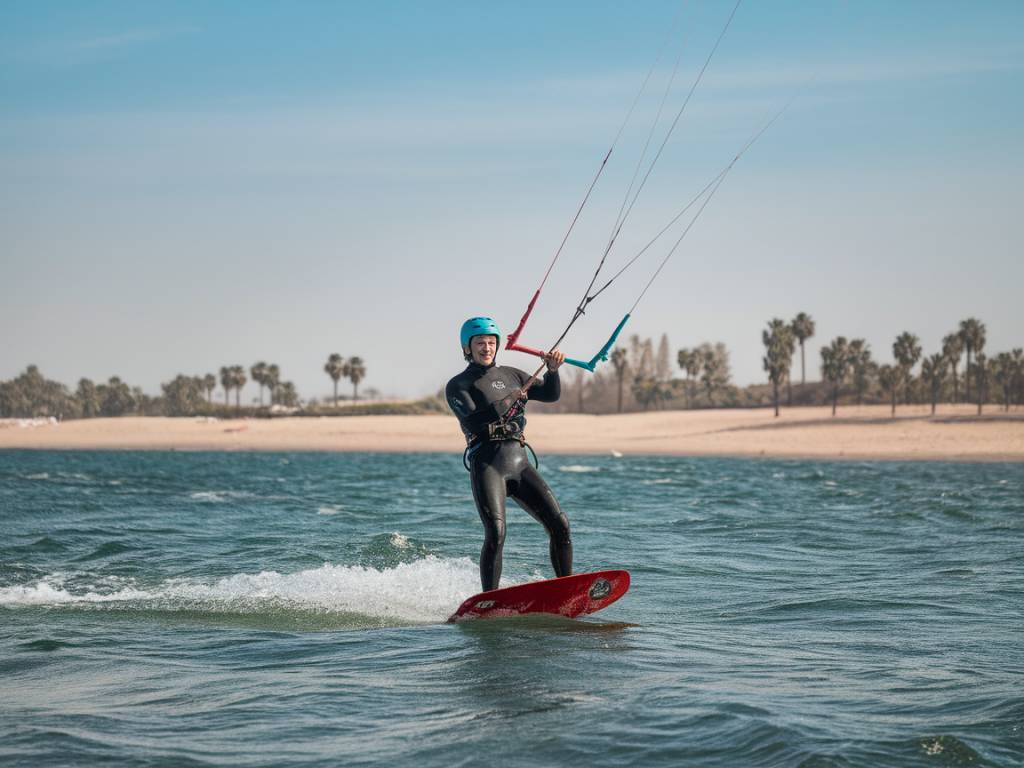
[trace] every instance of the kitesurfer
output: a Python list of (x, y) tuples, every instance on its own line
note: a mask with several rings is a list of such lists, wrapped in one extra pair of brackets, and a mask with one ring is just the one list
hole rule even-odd
[(505, 516), (506, 500), (509, 496), (545, 528), (548, 534), (550, 558), (557, 577), (572, 574), (572, 546), (568, 521), (550, 488), (529, 460), (524, 435), (526, 401), (555, 402), (560, 396), (559, 368), (566, 356), (556, 349), (544, 355), (547, 370), (541, 382), (531, 381), (530, 375), (513, 367), (496, 365), (496, 353), (502, 337), (499, 328), (490, 317), (474, 317), (464, 323), (460, 332), (460, 343), (468, 368), (447, 382), (446, 399), (457, 417), (467, 441), (466, 453), (474, 499), (486, 532), (480, 559), (480, 572), (483, 592), (498, 588), (502, 567), (502, 552), (506, 529)]

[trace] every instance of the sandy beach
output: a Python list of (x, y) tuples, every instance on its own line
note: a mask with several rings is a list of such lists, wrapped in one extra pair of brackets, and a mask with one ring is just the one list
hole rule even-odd
[[(943, 406), (933, 418), (925, 406), (901, 406), (893, 420), (887, 406), (842, 407), (834, 419), (827, 407), (785, 409), (777, 419), (770, 409), (741, 410), (667, 411), (602, 416), (537, 414), (530, 416), (526, 437), (539, 454), (590, 454), (803, 457), (848, 459), (1024, 461), (1024, 412), (1003, 413), (993, 407), (979, 418), (973, 406)], [(444, 415), (222, 420), (183, 418), (132, 418), (98, 419), (28, 425), (8, 421), (0, 425), (0, 448), (261, 451), (461, 452), (464, 444), (454, 418)]]

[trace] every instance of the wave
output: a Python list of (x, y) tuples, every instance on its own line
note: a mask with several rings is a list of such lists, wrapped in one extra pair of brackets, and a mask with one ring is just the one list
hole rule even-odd
[(205, 502), (224, 502), (233, 499), (243, 499), (252, 498), (256, 495), (250, 492), (225, 490), (223, 491), (197, 491), (189, 494), (189, 498), (196, 501)]
[(368, 544), (362, 548), (358, 561), (360, 565), (385, 570), (403, 563), (407, 564), (434, 555), (427, 546), (396, 531), (388, 534), (380, 534), (372, 538)]
[(468, 558), (445, 558), (432, 555), (384, 569), (362, 566), (327, 565), (293, 573), (266, 571), (253, 574), (242, 573), (211, 581), (192, 579), (169, 579), (149, 587), (130, 579), (76, 588), (66, 586), (64, 575), (53, 574), (28, 585), (0, 587), (0, 607), (59, 607), (159, 611), (193, 611), (223, 613), (256, 614), (285, 610), (322, 614), (352, 614), (395, 624), (433, 623), (445, 620), (464, 599), (479, 591), (478, 566)]
[(599, 467), (594, 466), (582, 465), (569, 465), (558, 467), (558, 471), (573, 473), (589, 473), (601, 471)]

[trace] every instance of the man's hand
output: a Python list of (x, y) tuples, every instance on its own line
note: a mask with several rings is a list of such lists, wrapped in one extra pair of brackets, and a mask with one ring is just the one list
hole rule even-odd
[(548, 371), (554, 372), (565, 362), (565, 354), (556, 349), (548, 353), (543, 358), (547, 366)]

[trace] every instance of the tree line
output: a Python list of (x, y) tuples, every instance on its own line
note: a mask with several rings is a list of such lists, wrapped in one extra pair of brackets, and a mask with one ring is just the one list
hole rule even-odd
[[(562, 399), (556, 404), (534, 404), (539, 411), (605, 413), (670, 408), (773, 407), (778, 416), (783, 392), (788, 406), (831, 404), (834, 416), (839, 403), (889, 403), (894, 416), (898, 403), (931, 403), (933, 414), (939, 402), (975, 403), (980, 414), (985, 403), (997, 402), (1007, 410), (1024, 402), (1024, 354), (1020, 348), (986, 355), (986, 325), (976, 318), (967, 318), (943, 338), (941, 349), (924, 358), (919, 337), (908, 331), (898, 334), (892, 345), (893, 363), (878, 363), (865, 339), (838, 336), (820, 349), (820, 381), (806, 381), (806, 342), (815, 335), (815, 321), (803, 311), (789, 322), (773, 317), (761, 331), (767, 383), (738, 388), (731, 380), (730, 353), (723, 342), (707, 342), (673, 351), (665, 333), (658, 344), (635, 335), (610, 353), (610, 364), (593, 372), (565, 370)], [(220, 367), (219, 374), (179, 375), (161, 385), (161, 395), (153, 398), (115, 376), (102, 384), (83, 378), (73, 392), (61, 383), (47, 380), (34, 365), (11, 381), (0, 381), (0, 417), (34, 417), (81, 418), (129, 415), (230, 415), (242, 413), (240, 390), (251, 380), (259, 385), (258, 406), (246, 411), (256, 415), (284, 410), (312, 414), (324, 412), (314, 398), (303, 402), (291, 381), (282, 380), (279, 366), (261, 361), (250, 366), (232, 365)], [(367, 374), (363, 359), (331, 353), (322, 368), (333, 384), (333, 405), (337, 409), (339, 383), (346, 378), (352, 385), (351, 399), (358, 404), (360, 384)], [(444, 411), (446, 407), (443, 396), (395, 407), (390, 412)], [(800, 381), (796, 386), (792, 372), (798, 347), (800, 354)], [(214, 402), (218, 383), (223, 391), (223, 403)]]
[[(783, 399), (789, 405), (832, 405), (833, 415), (841, 400), (859, 404), (889, 403), (895, 416), (897, 403), (931, 403), (933, 413), (938, 402), (975, 403), (980, 414), (984, 403), (998, 402), (1006, 409), (1024, 403), (1024, 373), (1021, 349), (985, 356), (986, 326), (976, 318), (968, 318), (943, 339), (942, 350), (923, 358), (919, 337), (904, 331), (893, 341), (893, 363), (877, 363), (867, 340), (839, 336), (820, 349), (820, 380), (807, 382), (807, 343), (816, 333), (815, 320), (802, 311), (791, 320), (772, 318), (761, 332), (764, 351), (762, 363), (769, 382), (740, 388), (731, 383), (730, 354), (723, 343), (704, 342), (698, 346), (676, 350), (674, 371), (671, 350), (666, 333), (657, 345), (636, 335), (610, 353), (610, 366), (594, 373), (566, 371), (562, 401), (552, 405), (534, 405), (539, 411), (609, 413), (640, 410), (730, 407), (773, 407), (777, 416)], [(794, 374), (799, 350), (799, 381)]]
[[(985, 355), (987, 328), (977, 317), (962, 320), (955, 330), (944, 336), (940, 350), (924, 358), (919, 337), (908, 331), (901, 332), (892, 343), (893, 363), (880, 364), (873, 359), (869, 344), (863, 339), (848, 340), (845, 336), (838, 336), (820, 350), (822, 381), (827, 384), (834, 417), (843, 388), (852, 388), (857, 404), (862, 404), (869, 388), (876, 385), (891, 405), (891, 414), (895, 416), (898, 399), (908, 403), (929, 402), (933, 415), (939, 402), (974, 403), (981, 415), (984, 403), (995, 400), (1007, 410), (1024, 402), (1024, 350), (1017, 348), (990, 356)], [(789, 324), (778, 318), (771, 319), (761, 334), (765, 350), (763, 365), (772, 386), (775, 415), (779, 414), (779, 389), (784, 382), (789, 389), (789, 404), (792, 400), (790, 371), (796, 343), (801, 346), (802, 384), (804, 341), (814, 335), (814, 321), (802, 312)], [(962, 380), (959, 374), (961, 362), (964, 364)], [(915, 368), (920, 361), (920, 370), (915, 374)], [(964, 390), (961, 399), (961, 382)]]
[[(0, 418), (54, 417), (64, 419), (141, 415), (154, 416), (229, 415), (231, 394), (234, 393), (234, 414), (242, 413), (240, 392), (250, 379), (260, 386), (257, 412), (297, 409), (303, 405), (293, 381), (282, 380), (280, 366), (259, 361), (247, 369), (241, 365), (221, 366), (218, 376), (212, 373), (197, 375), (179, 374), (161, 385), (161, 395), (152, 397), (114, 376), (105, 383), (97, 383), (82, 377), (73, 391), (62, 383), (45, 378), (37, 366), (31, 365), (20, 375), (8, 381), (0, 381)], [(334, 384), (334, 407), (338, 406), (338, 381), (346, 377), (353, 385), (352, 400), (358, 402), (358, 385), (366, 376), (366, 365), (360, 357), (354, 356), (347, 360), (332, 352), (323, 368)], [(223, 406), (218, 406), (213, 399), (219, 382), (223, 392)], [(305, 405), (316, 406), (316, 400), (311, 400)], [(265, 405), (265, 390), (270, 403)]]
[[(534, 409), (552, 412), (578, 412), (603, 413), (672, 408), (745, 407), (757, 404), (746, 391), (734, 385), (731, 379), (730, 353), (723, 342), (704, 342), (695, 347), (676, 350), (674, 357), (667, 334), (662, 334), (656, 347), (652, 338), (643, 339), (637, 335), (632, 335), (625, 346), (615, 346), (609, 357), (610, 365), (593, 372), (566, 369), (562, 399), (556, 404), (530, 404)], [(684, 378), (675, 377), (675, 365), (684, 374)]]

